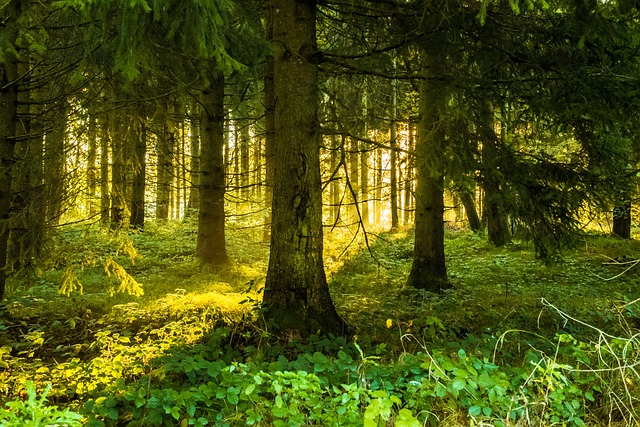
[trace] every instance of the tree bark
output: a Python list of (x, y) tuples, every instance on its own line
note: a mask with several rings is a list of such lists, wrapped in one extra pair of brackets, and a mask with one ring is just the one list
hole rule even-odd
[(202, 127), (201, 131), (200, 192), (200, 207), (198, 221), (198, 228), (196, 254), (204, 267), (217, 267), (228, 263), (229, 259), (226, 251), (225, 234), (225, 173), (224, 154), (225, 136), (224, 119), (225, 115), (224, 104), (224, 76), (220, 73), (212, 79), (209, 87), (203, 90), (201, 94), (201, 102), (202, 110), (201, 123)]
[(631, 239), (631, 202), (626, 202), (614, 208), (613, 213), (613, 227), (612, 231), (615, 236), (625, 239)]
[(475, 202), (474, 197), (472, 192), (467, 190), (458, 190), (457, 192), (464, 207), (468, 222), (471, 230), (475, 232), (481, 229), (482, 227), (481, 221), (477, 211)]
[(413, 123), (410, 120), (408, 124), (408, 141), (406, 167), (406, 173), (404, 191), (405, 195), (404, 196), (405, 203), (404, 204), (404, 210), (403, 221), (406, 226), (410, 223), (412, 218), (413, 202), (414, 163), (414, 159), (413, 155), (415, 143), (415, 135)]
[[(5, 52), (4, 60), (0, 64), (0, 303), (5, 296), (5, 288), (7, 273), (7, 255), (10, 231), (11, 189), (12, 185), (12, 172), (15, 155), (15, 140), (17, 125), (18, 86), (18, 59), (10, 52)], [(4, 31), (9, 43), (13, 44), (16, 39), (18, 30), (16, 21), (20, 13), (20, 2), (11, 2), (2, 13)]]
[(145, 219), (146, 165), (146, 128), (143, 120), (134, 120), (131, 126), (130, 133), (130, 139), (134, 149), (133, 156), (133, 174), (131, 198), (131, 207), (130, 226), (140, 229), (144, 227)]
[(112, 158), (111, 179), (112, 184), (111, 195), (111, 201), (110, 226), (112, 230), (120, 230), (124, 225), (125, 201), (125, 185), (126, 181), (125, 152), (125, 136), (121, 129), (123, 120), (122, 111), (116, 111), (112, 117), (110, 122), (112, 138), (111, 143)]
[(317, 56), (316, 33), (316, 1), (271, 0), (274, 16), (274, 47), (276, 51), (274, 70), (276, 101), (275, 117), (276, 137), (272, 233), (269, 265), (265, 285), (263, 305), (266, 317), (285, 331), (303, 336), (318, 332), (344, 334), (347, 326), (337, 313), (330, 296), (323, 264), (322, 200), (320, 166), (320, 138), (318, 116), (319, 97), (316, 64)]
[(416, 166), (417, 178), (415, 208), (415, 237), (413, 262), (408, 280), (408, 286), (438, 292), (448, 287), (444, 248), (444, 197), (445, 131), (446, 127), (444, 123), (447, 95), (444, 81), (446, 56), (444, 50), (444, 40), (438, 40), (428, 52), (423, 52), (425, 65), (424, 71), (428, 78), (420, 82), (420, 92), (419, 107), (420, 119), (418, 132), (419, 136), (416, 146)]
[(398, 211), (398, 185), (397, 148), (397, 95), (395, 81), (392, 84), (392, 98), (391, 113), (390, 136), (390, 199), (391, 221), (391, 230), (397, 230), (399, 224)]
[(499, 247), (509, 243), (511, 239), (503, 198), (500, 187), (500, 179), (501, 173), (498, 158), (499, 157), (498, 138), (495, 132), (494, 125), (494, 115), (492, 103), (487, 100), (481, 102), (479, 128), (482, 144), (482, 157), (484, 176), (485, 206), (485, 211), (487, 219), (487, 229), (489, 241)]
[[(265, 212), (263, 234), (263, 242), (269, 242), (271, 237), (272, 207), (274, 172), (275, 136), (275, 97), (274, 74), (274, 58), (269, 56), (266, 61), (264, 68), (264, 97), (265, 119), (265, 197), (264, 202)], [(265, 37), (267, 41), (273, 41), (274, 30), (273, 21), (273, 9), (268, 1), (264, 12), (265, 20)]]
[(200, 118), (200, 108), (194, 101), (190, 113), (190, 128), (191, 132), (190, 137), (191, 150), (190, 163), (190, 182), (191, 182), (189, 194), (188, 211), (194, 211), (199, 209), (199, 191), (200, 157), (200, 131), (201, 127)]
[(109, 183), (109, 143), (111, 138), (110, 129), (108, 125), (108, 118), (105, 116), (101, 122), (100, 155), (100, 221), (103, 226), (107, 226), (110, 221), (110, 214), (109, 210), (110, 206)]
[(175, 126), (171, 117), (168, 105), (165, 111), (161, 114), (165, 116), (160, 122), (161, 130), (158, 140), (157, 155), (158, 160), (157, 169), (156, 212), (156, 219), (166, 221), (169, 219), (171, 191), (170, 190), (172, 178), (172, 166), (173, 150), (175, 143)]

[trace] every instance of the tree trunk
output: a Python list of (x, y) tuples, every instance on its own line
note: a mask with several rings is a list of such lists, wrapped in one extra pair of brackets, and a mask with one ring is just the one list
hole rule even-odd
[(130, 226), (137, 228), (143, 228), (145, 220), (146, 162), (146, 128), (143, 120), (134, 120), (130, 130), (130, 138), (133, 149), (133, 177), (132, 181)]
[(46, 220), (54, 225), (58, 224), (61, 218), (63, 211), (63, 205), (65, 194), (65, 144), (67, 120), (68, 104), (66, 100), (62, 100), (59, 105), (55, 106), (56, 111), (54, 121), (50, 132), (45, 135), (44, 179), (44, 184), (46, 196)]
[(375, 184), (376, 182), (375, 189), (374, 212), (374, 220), (377, 226), (380, 226), (382, 215), (382, 189), (384, 184), (383, 181), (383, 154), (381, 148), (377, 148), (375, 151), (376, 155)]
[[(12, 184), (12, 172), (15, 155), (15, 139), (17, 127), (18, 83), (18, 60), (12, 53), (7, 51), (3, 59), (0, 63), (0, 303), (5, 296), (5, 288), (7, 273), (7, 257), (10, 229), (11, 192)], [(20, 13), (19, 6), (22, 2), (10, 2), (2, 13), (5, 36), (10, 44), (14, 44), (17, 34), (17, 27), (16, 20)]]
[(169, 219), (170, 204), (170, 198), (171, 194), (170, 190), (172, 179), (172, 165), (173, 149), (175, 142), (175, 131), (168, 107), (161, 115), (166, 115), (164, 120), (160, 119), (161, 131), (158, 139), (157, 156), (158, 160), (157, 169), (156, 217), (156, 219), (166, 221)]
[(190, 128), (191, 132), (190, 139), (191, 148), (190, 165), (190, 182), (191, 182), (189, 194), (188, 211), (194, 211), (199, 209), (199, 192), (200, 160), (200, 109), (197, 103), (193, 102), (190, 114)]
[(631, 239), (631, 202), (626, 202), (614, 208), (613, 213), (613, 227), (612, 231), (615, 236), (625, 239)]
[(489, 241), (499, 247), (504, 245), (511, 240), (507, 216), (505, 209), (504, 202), (500, 187), (500, 176), (502, 173), (499, 169), (499, 159), (498, 138), (495, 132), (494, 125), (494, 113), (492, 103), (487, 100), (481, 103), (479, 128), (482, 144), (482, 158), (484, 175), (485, 209), (487, 220), (487, 229)]
[(87, 175), (86, 179), (87, 187), (88, 211), (92, 219), (97, 212), (96, 205), (97, 179), (96, 161), (97, 159), (97, 123), (95, 114), (89, 110), (88, 114), (89, 126), (88, 124), (87, 156)]
[(206, 267), (216, 267), (226, 264), (229, 260), (226, 250), (225, 237), (225, 208), (224, 204), (225, 192), (225, 171), (224, 156), (225, 134), (224, 119), (225, 115), (224, 104), (224, 76), (220, 73), (213, 79), (209, 87), (203, 90), (201, 96), (202, 115), (201, 120), (202, 127), (201, 136), (200, 204), (196, 253), (202, 264)]
[(399, 224), (398, 211), (398, 187), (397, 146), (397, 97), (395, 81), (392, 81), (392, 98), (391, 115), (390, 138), (390, 145), (391, 149), (390, 156), (390, 199), (391, 221), (391, 230), (397, 230)]
[(416, 146), (416, 165), (417, 179), (416, 192), (414, 257), (407, 285), (437, 293), (448, 286), (444, 247), (444, 200), (445, 126), (441, 122), (445, 117), (447, 95), (443, 80), (446, 57), (443, 51), (445, 44), (443, 39), (439, 43), (435, 43), (430, 52), (423, 52), (425, 64), (424, 71), (428, 78), (420, 82), (420, 92), (419, 107), (420, 119), (418, 132), (419, 136)]
[(475, 232), (481, 229), (482, 227), (481, 221), (477, 211), (475, 202), (474, 197), (472, 192), (467, 190), (458, 190), (457, 192), (464, 207), (465, 211), (469, 224), (471, 230)]
[(344, 334), (346, 325), (337, 313), (330, 296), (323, 264), (322, 196), (320, 168), (320, 138), (318, 117), (319, 97), (316, 65), (317, 55), (315, 19), (316, 1), (271, 0), (274, 16), (276, 58), (274, 68), (276, 103), (275, 117), (276, 137), (272, 233), (269, 265), (265, 285), (263, 305), (266, 317), (284, 330), (302, 336), (318, 332)]
[(125, 137), (121, 129), (123, 120), (121, 111), (116, 111), (110, 121), (112, 138), (111, 143), (112, 160), (111, 179), (112, 184), (111, 195), (111, 202), (110, 225), (112, 230), (120, 230), (124, 225), (125, 197), (125, 184), (126, 180), (125, 169), (125, 145), (124, 141)]
[(109, 210), (110, 206), (109, 183), (109, 144), (111, 137), (110, 130), (107, 117), (103, 117), (101, 129), (100, 148), (100, 197), (101, 201), (100, 206), (100, 222), (105, 226), (109, 225), (110, 219)]
[[(265, 212), (263, 234), (263, 242), (270, 242), (270, 237), (272, 217), (272, 205), (274, 178), (275, 130), (275, 97), (274, 74), (274, 58), (269, 56), (266, 61), (264, 69), (264, 97), (265, 119), (265, 197), (264, 202)], [(268, 1), (264, 12), (265, 18), (265, 39), (270, 42), (273, 41), (274, 30), (273, 21), (273, 10)]]
[[(369, 175), (369, 151), (363, 147), (360, 153), (360, 175), (361, 213), (363, 226), (368, 227), (369, 223)], [(366, 139), (366, 129), (363, 135)]]
[(405, 199), (403, 221), (406, 226), (411, 222), (411, 215), (413, 208), (413, 187), (414, 175), (413, 171), (414, 165), (414, 159), (413, 155), (415, 143), (415, 134), (413, 125), (411, 121), (408, 122), (408, 140), (405, 181), (404, 192), (404, 201)]

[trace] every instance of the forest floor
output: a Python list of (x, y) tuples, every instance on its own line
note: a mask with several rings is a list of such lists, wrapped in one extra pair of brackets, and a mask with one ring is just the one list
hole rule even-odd
[(589, 234), (557, 264), (549, 267), (536, 260), (531, 245), (519, 241), (498, 249), (487, 244), (485, 235), (450, 229), (446, 237), (447, 266), (452, 288), (439, 295), (408, 289), (404, 285), (411, 262), (413, 241), (411, 232), (369, 234), (369, 247), (347, 230), (326, 230), (325, 261), (332, 295), (339, 313), (357, 330), (355, 338), (313, 338), (305, 342), (273, 336), (256, 311), (259, 305), (268, 259), (268, 245), (261, 242), (261, 229), (228, 230), (228, 247), (232, 265), (215, 272), (201, 270), (194, 258), (195, 228), (191, 223), (159, 226), (150, 223), (144, 232), (117, 235), (92, 227), (72, 227), (59, 230), (51, 259), (40, 268), (11, 278), (5, 307), (0, 309), (0, 402), (24, 398), (26, 381), (33, 381), (40, 392), (50, 382), (49, 402), (83, 412), (89, 425), (363, 425), (562, 425), (638, 425), (640, 414), (640, 300), (640, 243)]

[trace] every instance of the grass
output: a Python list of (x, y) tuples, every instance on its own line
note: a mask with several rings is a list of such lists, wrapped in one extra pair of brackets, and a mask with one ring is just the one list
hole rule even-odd
[[(326, 266), (333, 298), (339, 312), (358, 330), (355, 338), (365, 354), (380, 355), (379, 364), (400, 360), (406, 355), (437, 349), (445, 354), (457, 354), (459, 348), (508, 366), (526, 366), (532, 349), (548, 354), (558, 348), (558, 336), (570, 336), (580, 343), (598, 340), (600, 330), (619, 337), (634, 333), (640, 328), (640, 295), (639, 266), (630, 268), (628, 261), (640, 259), (640, 243), (588, 234), (576, 249), (565, 253), (562, 263), (549, 267), (538, 262), (530, 245), (518, 241), (500, 249), (487, 244), (485, 235), (447, 229), (446, 242), (447, 264), (452, 288), (440, 296), (406, 288), (405, 281), (411, 262), (413, 238), (410, 231), (370, 235), (370, 248), (365, 247), (362, 237), (343, 229), (326, 232)], [(149, 224), (144, 232), (115, 235), (96, 228), (68, 228), (59, 232), (53, 257), (38, 270), (11, 278), (7, 303), (0, 318), (0, 401), (16, 398), (28, 378), (41, 385), (49, 381), (65, 382), (64, 372), (76, 363), (88, 363), (104, 356), (105, 346), (95, 344), (103, 337), (116, 335), (140, 343), (141, 350), (145, 337), (178, 337), (187, 344), (200, 341), (219, 321), (232, 326), (231, 343), (238, 359), (276, 356), (278, 345), (268, 350), (269, 334), (252, 310), (258, 305), (268, 262), (268, 246), (257, 240), (255, 230), (232, 230), (228, 236), (231, 265), (217, 272), (201, 271), (193, 256), (195, 245), (194, 224), (171, 223), (163, 225)], [(104, 273), (104, 262), (109, 256), (145, 289), (142, 296), (111, 292), (119, 283)], [(66, 390), (52, 390), (52, 396), (58, 404), (79, 404), (73, 400), (90, 392), (80, 390), (66, 397)], [(67, 297), (57, 292), (67, 279), (70, 270), (80, 285)], [(184, 318), (194, 318), (201, 329), (181, 326), (171, 332)], [(452, 409), (447, 416), (468, 424), (468, 416)], [(259, 347), (266, 348), (262, 357), (250, 352)], [(568, 316), (592, 326), (569, 320)], [(282, 351), (296, 353), (285, 346)]]

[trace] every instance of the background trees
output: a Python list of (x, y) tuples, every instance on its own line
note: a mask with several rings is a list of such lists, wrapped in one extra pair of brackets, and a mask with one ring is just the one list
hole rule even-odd
[[(282, 264), (292, 240), (309, 247), (315, 277), (281, 284), (290, 296), (305, 286), (291, 283), (321, 283), (322, 224), (351, 228), (357, 233), (415, 225), (414, 265), (408, 284), (435, 291), (447, 286), (444, 240), (444, 223), (460, 223), (464, 209), (474, 230), (486, 226), (488, 239), (498, 247), (518, 238), (532, 239), (540, 256), (551, 261), (586, 222), (613, 210), (613, 233), (629, 237), (629, 204), (635, 193), (637, 119), (637, 19), (634, 7), (564, 0), (546, 5), (499, 1), (475, 6), (458, 1), (396, 3), (359, 1), (348, 5), (329, 1), (308, 6), (316, 24), (304, 43), (292, 40), (269, 47), (264, 38), (274, 37), (274, 8), (251, 2), (127, 1), (67, 1), (51, 3), (10, 2), (2, 9), (3, 127), (4, 194), (0, 198), (5, 231), (0, 240), (0, 263), (7, 261), (6, 272), (28, 268), (33, 261), (45, 257), (46, 239), (54, 227), (68, 222), (100, 220), (115, 230), (143, 226), (151, 217), (165, 222), (185, 218), (190, 210), (198, 210), (197, 256), (204, 265), (218, 266), (228, 262), (224, 231), (230, 227), (254, 227), (258, 217), (265, 221), (264, 230), (279, 230), (272, 246), (274, 265), (270, 278), (296, 271)], [(297, 42), (308, 64), (304, 71), (286, 46)], [(306, 99), (295, 105), (293, 85), (306, 80)], [(273, 86), (275, 60), (278, 64), (278, 87)], [(271, 200), (276, 188), (277, 201), (271, 218)]]

